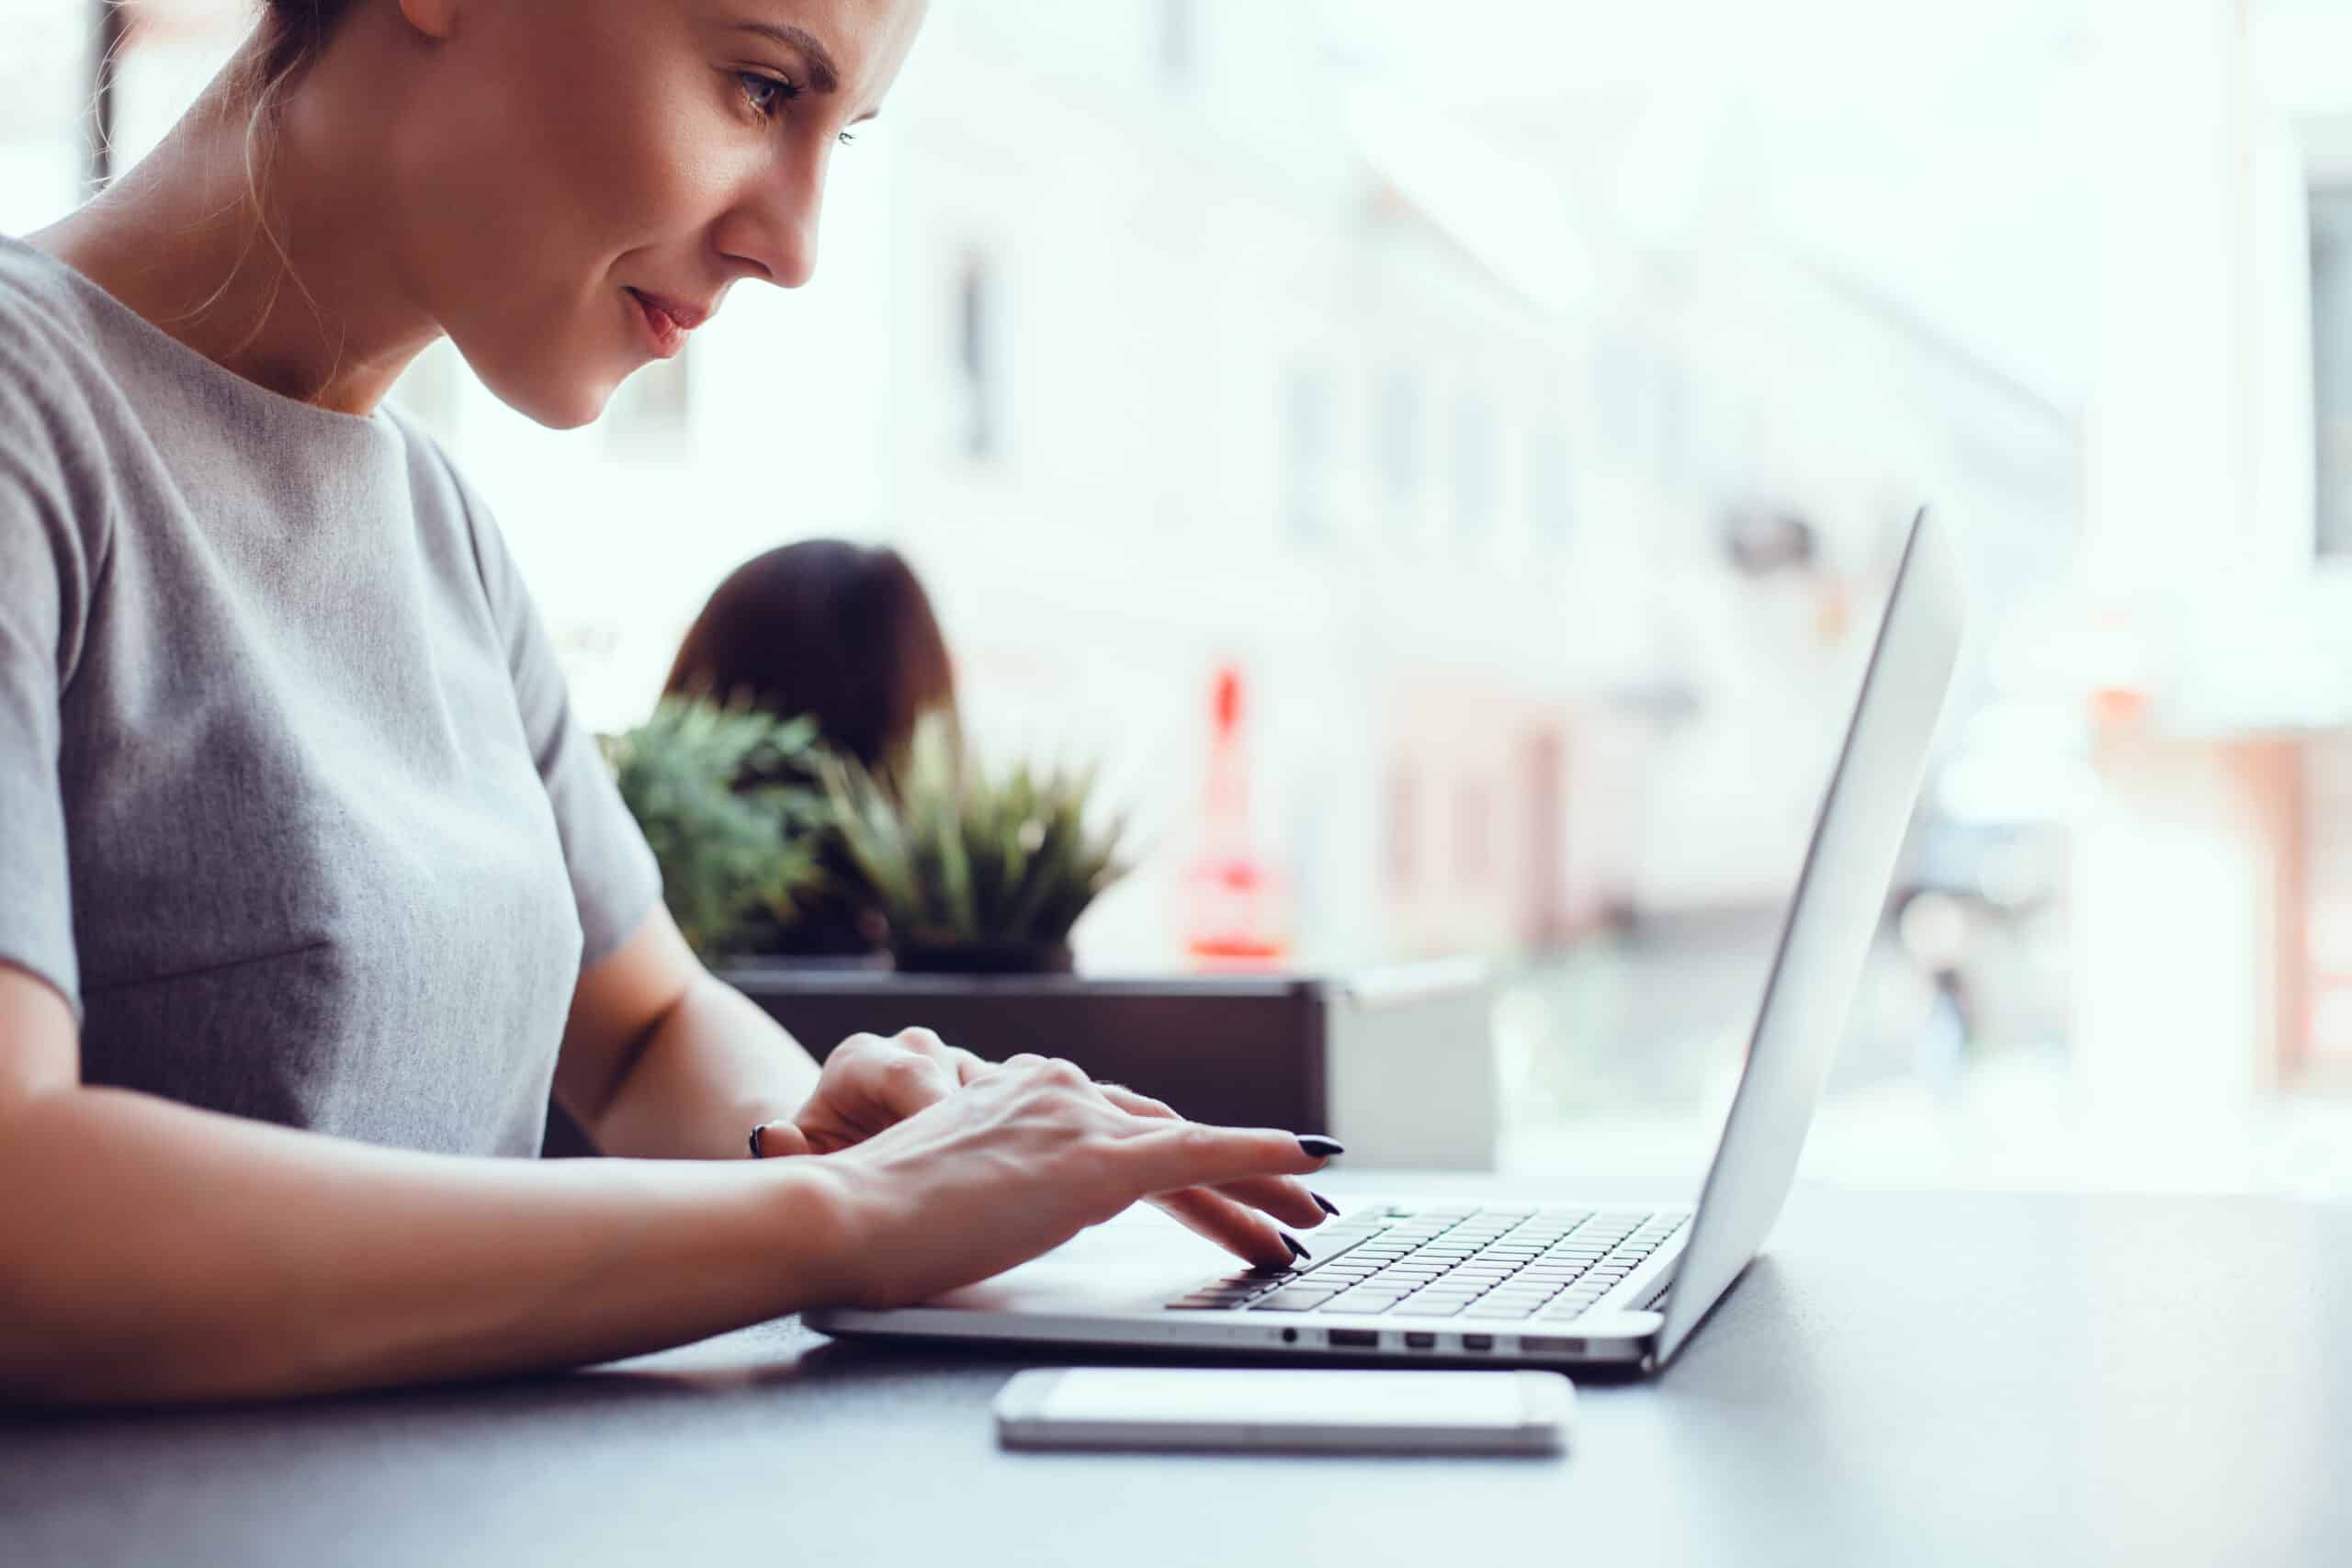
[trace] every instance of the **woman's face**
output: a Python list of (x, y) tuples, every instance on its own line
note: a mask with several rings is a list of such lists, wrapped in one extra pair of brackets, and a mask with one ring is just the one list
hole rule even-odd
[(401, 272), (485, 383), (509, 404), (546, 424), (569, 428), (594, 419), (622, 378), (652, 360), (673, 355), (734, 283), (746, 277), (791, 288), (808, 281), (816, 265), (820, 204), (830, 164), (850, 128), (876, 111), (922, 21), (924, 0), (400, 0), (423, 70), (397, 140)]

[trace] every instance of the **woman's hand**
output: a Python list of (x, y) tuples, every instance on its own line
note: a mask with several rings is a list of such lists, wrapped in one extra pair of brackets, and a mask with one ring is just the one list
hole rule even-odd
[(846, 1038), (825, 1059), (815, 1090), (790, 1120), (768, 1123), (761, 1132), (762, 1152), (770, 1156), (811, 1153), (829, 1156), (851, 1146), (922, 1111), (990, 1070), (991, 1065), (967, 1050), (947, 1045), (934, 1032), (918, 1027), (887, 1038), (865, 1032)]
[[(940, 1089), (928, 1105), (812, 1165), (834, 1175), (854, 1256), (845, 1260), (857, 1305), (903, 1305), (1012, 1268), (1146, 1198), (1253, 1263), (1278, 1267), (1292, 1260), (1292, 1251), (1266, 1211), (1302, 1226), (1318, 1224), (1327, 1212), (1295, 1179), (1324, 1165), (1289, 1132), (1211, 1127), (1183, 1121), (1160, 1103), (1093, 1080), (1068, 1061), (1022, 1055)], [(901, 1084), (917, 1081), (923, 1070), (899, 1066), (888, 1076)], [(865, 1069), (844, 1067), (845, 1080)]]
[[(949, 1045), (931, 1030), (915, 1028), (890, 1037), (852, 1035), (827, 1056), (816, 1090), (790, 1121), (771, 1123), (762, 1131), (762, 1149), (771, 1156), (798, 1153), (835, 1154), (862, 1143), (1000, 1069), (967, 1050)], [(1255, 1265), (1281, 1266), (1294, 1259), (1292, 1246), (1268, 1215), (1300, 1228), (1313, 1227), (1336, 1210), (1295, 1180), (1274, 1177), (1253, 1177), (1216, 1185), (1150, 1195), (1152, 1201), (1185, 1225)], [(1171, 1107), (1115, 1084), (1093, 1083), (1074, 1065), (1061, 1063), (1113, 1105), (1132, 1114), (1162, 1121), (1182, 1121)], [(1045, 1057), (1020, 1056), (1008, 1063), (1042, 1063)]]

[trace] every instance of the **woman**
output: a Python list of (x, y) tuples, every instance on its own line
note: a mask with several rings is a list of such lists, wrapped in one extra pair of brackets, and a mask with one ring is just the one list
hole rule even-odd
[[(723, 580), (688, 631), (665, 684), (665, 693), (746, 702), (783, 717), (811, 716), (828, 744), (872, 769), (906, 746), (924, 714), (956, 709), (954, 673), (944, 639), (921, 581), (896, 551), (835, 540), (806, 540), (773, 549), (744, 563)], [(836, 888), (805, 901), (789, 925), (762, 926), (746, 951), (793, 955), (870, 953), (888, 938), (879, 913), (854, 893), (859, 878), (836, 841), (828, 845), (824, 863)]]
[[(446, 332), (498, 396), (550, 426), (584, 423), (628, 372), (677, 348), (740, 280), (797, 286), (813, 268), (820, 191), (838, 140), (877, 108), (921, 23), (921, 0), (272, 0), (254, 38), (159, 150), (114, 191), (28, 243), (0, 242), (0, 1393), (62, 1403), (266, 1396), (560, 1366), (648, 1350), (820, 1303), (905, 1303), (1013, 1265), (1148, 1196), (1242, 1256), (1274, 1264), (1323, 1210), (1302, 1184), (1327, 1141), (1197, 1125), (1059, 1062), (983, 1063), (922, 1032), (844, 1043), (821, 1070), (758, 1010), (698, 969), (661, 908), (651, 863), (569, 709), (550, 650), (495, 529), (437, 449), (379, 406), (403, 365)], [(548, 1087), (616, 1160), (536, 1164), (531, 1153)]]

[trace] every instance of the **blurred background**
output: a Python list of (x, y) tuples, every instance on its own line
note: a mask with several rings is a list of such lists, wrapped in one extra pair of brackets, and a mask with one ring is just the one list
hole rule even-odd
[[(1928, 502), (1962, 535), (1974, 581), (1973, 635), (1807, 1168), (1830, 1182), (2352, 1194), (2352, 10), (2338, 0), (942, 0), (885, 115), (835, 158), (818, 279), (797, 294), (739, 289), (722, 327), (628, 384), (598, 427), (550, 434), (499, 406), (444, 344), (398, 390), (496, 508), (599, 730), (641, 719), (704, 596), (741, 559), (807, 536), (891, 543), (930, 586), (983, 749), (1100, 761), (1150, 853), (1077, 930), (1085, 972), (1158, 975), (1212, 964), (1195, 874), (1210, 853), (1244, 857), (1260, 874), (1237, 920), (1300, 970), (1462, 958), (1490, 976), (1509, 1168), (1606, 1152), (1685, 1187), (1718, 1126), (1806, 836), (1909, 518)], [(42, 226), (149, 148), (237, 43), (252, 14), (239, 0), (13, 0), (0, 66), (0, 231)]]

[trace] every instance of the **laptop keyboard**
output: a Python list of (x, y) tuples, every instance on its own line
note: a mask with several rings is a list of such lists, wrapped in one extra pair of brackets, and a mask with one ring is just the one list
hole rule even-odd
[(1249, 1270), (1204, 1286), (1166, 1305), (1171, 1311), (1328, 1312), (1491, 1320), (1564, 1320), (1579, 1316), (1687, 1224), (1688, 1214), (1559, 1208), (1414, 1207), (1385, 1205), (1332, 1220), (1307, 1234), (1315, 1256), (1283, 1270)]

